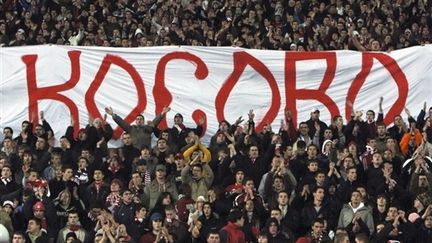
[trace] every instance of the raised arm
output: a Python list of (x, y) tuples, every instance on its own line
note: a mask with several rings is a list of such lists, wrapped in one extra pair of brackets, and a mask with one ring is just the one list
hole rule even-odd
[(357, 38), (357, 33), (354, 33), (354, 29), (353, 26), (350, 26), (349, 28), (349, 32), (348, 32), (350, 37), (351, 37), (352, 42), (359, 52), (360, 51), (367, 51), (367, 49), (361, 44)]
[(151, 126), (156, 127), (157, 127), (162, 120), (165, 116), (171, 109), (170, 107), (164, 107), (161, 113), (154, 118), (152, 122)]
[(112, 107), (106, 107), (105, 110), (105, 112), (111, 116), (112, 116), (113, 120), (125, 131), (129, 133), (131, 129), (131, 125), (129, 124), (121, 118), (121, 117), (114, 113)]

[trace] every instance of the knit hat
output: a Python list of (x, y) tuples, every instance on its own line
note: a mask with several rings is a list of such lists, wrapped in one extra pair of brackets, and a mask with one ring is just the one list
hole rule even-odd
[(45, 207), (42, 202), (39, 201), (35, 203), (33, 207), (33, 210), (36, 210), (45, 211)]
[(198, 196), (196, 201), (199, 202), (197, 201), (206, 202), (206, 200), (204, 196), (200, 195), (201, 196)]
[(12, 201), (8, 200), (7, 200), (3, 202), (3, 206), (4, 208), (7, 204), (8, 205), (13, 209), (15, 209), (14, 204)]
[(423, 205), (425, 207), (427, 207), (432, 204), (432, 197), (431, 193), (427, 192), (425, 192), (423, 193), (418, 195), (417, 198)]

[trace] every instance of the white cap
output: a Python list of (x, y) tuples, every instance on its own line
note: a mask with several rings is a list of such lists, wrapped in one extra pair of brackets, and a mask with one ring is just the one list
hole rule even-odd
[(15, 208), (14, 203), (12, 201), (8, 200), (7, 200), (5, 201), (4, 201), (2, 206), (5, 207), (7, 205), (11, 206), (13, 209)]
[(202, 196), (198, 196), (196, 201), (198, 202), (199, 201), (206, 202), (206, 201), (205, 197), (201, 195)]
[(135, 35), (142, 34), (143, 36), (143, 33), (141, 29), (139, 28), (137, 28), (134, 35), (137, 36)]

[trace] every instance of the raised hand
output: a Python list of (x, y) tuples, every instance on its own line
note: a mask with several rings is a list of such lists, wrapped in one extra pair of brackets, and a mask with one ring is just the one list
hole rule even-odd
[(114, 113), (112, 107), (105, 107), (105, 112), (110, 115), (112, 116)]
[(39, 115), (41, 120), (43, 121), (44, 119), (44, 111), (40, 111)]
[(253, 109), (252, 109), (248, 111), (250, 112), (248, 114), (249, 120), (253, 120), (255, 115), (253, 111)]
[(292, 118), (292, 113), (290, 109), (288, 109), (287, 111), (286, 109), (285, 116), (286, 114), (286, 119), (290, 121)]
[(238, 117), (235, 123), (237, 125), (238, 125), (244, 121), (244, 118), (243, 120), (241, 115), (240, 117)]
[(168, 113), (171, 109), (170, 107), (164, 107), (161, 114), (164, 115)]
[(198, 122), (198, 125), (202, 126), (205, 122), (205, 118), (203, 117), (201, 117)]
[(234, 144), (235, 142), (235, 137), (234, 136), (229, 134), (228, 132), (224, 132), (224, 134), (229, 141)]
[(411, 117), (411, 114), (408, 108), (406, 106), (405, 109), (404, 109), (406, 114), (409, 116), (407, 117)]
[(105, 139), (103, 136), (102, 139), (97, 142), (96, 147), (99, 148), (100, 148), (101, 144), (105, 141)]

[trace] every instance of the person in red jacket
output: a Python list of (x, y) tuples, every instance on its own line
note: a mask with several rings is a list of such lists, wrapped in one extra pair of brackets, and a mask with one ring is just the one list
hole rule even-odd
[(245, 235), (242, 229), (245, 220), (242, 213), (237, 209), (233, 209), (229, 214), (228, 219), (228, 223), (220, 230), (220, 234), (221, 242), (232, 243), (245, 243)]

